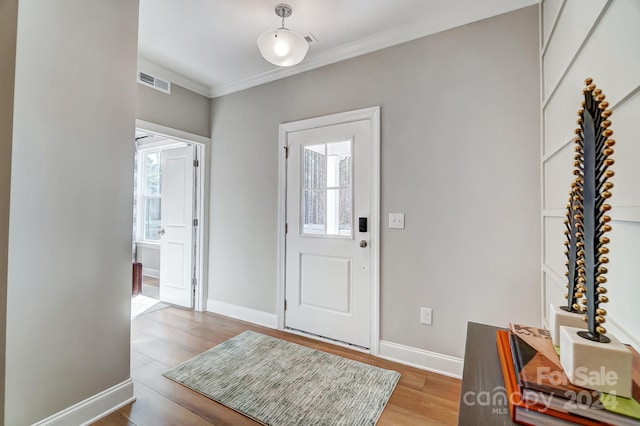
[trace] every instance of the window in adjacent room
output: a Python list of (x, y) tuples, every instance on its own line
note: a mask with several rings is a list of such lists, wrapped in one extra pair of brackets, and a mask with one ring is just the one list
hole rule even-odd
[(138, 238), (139, 241), (160, 242), (161, 218), (162, 186), (162, 149), (144, 150), (139, 151), (138, 155), (139, 166), (138, 171), (141, 184), (140, 189), (139, 205), (140, 211), (140, 218), (137, 229), (139, 233)]

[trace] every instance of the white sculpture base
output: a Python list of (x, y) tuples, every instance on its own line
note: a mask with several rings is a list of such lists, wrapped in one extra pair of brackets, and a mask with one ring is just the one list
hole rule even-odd
[(550, 304), (549, 316), (550, 330), (553, 345), (558, 346), (560, 345), (560, 327), (565, 326), (586, 329), (588, 328), (584, 319), (584, 314), (574, 313), (566, 311), (557, 306)]
[(560, 330), (560, 362), (570, 382), (575, 385), (628, 398), (632, 397), (632, 354), (627, 347), (611, 335), (606, 334), (612, 341), (608, 343), (599, 343), (583, 338), (577, 334), (582, 329), (563, 326)]

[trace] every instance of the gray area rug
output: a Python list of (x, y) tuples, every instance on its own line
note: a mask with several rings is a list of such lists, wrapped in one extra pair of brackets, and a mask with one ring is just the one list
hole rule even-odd
[(383, 369), (250, 331), (247, 331), (167, 371), (165, 376), (198, 392), (263, 424), (277, 426), (296, 425), (375, 425), (400, 377), (398, 372)]

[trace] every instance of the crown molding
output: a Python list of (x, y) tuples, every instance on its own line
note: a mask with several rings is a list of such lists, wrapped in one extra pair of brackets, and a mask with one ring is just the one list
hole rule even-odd
[(161, 79), (169, 81), (187, 89), (191, 91), (210, 98), (212, 90), (209, 86), (196, 82), (183, 75), (155, 63), (145, 58), (139, 56), (138, 61), (137, 68), (139, 72), (141, 71), (157, 77)]
[(309, 57), (300, 64), (293, 67), (277, 68), (229, 83), (212, 87), (209, 96), (213, 98), (229, 94), (291, 76), (362, 55), (444, 31), (471, 23), (507, 13), (530, 6), (538, 4), (539, 0), (515, 0), (509, 8), (496, 10), (491, 13), (467, 10), (461, 15), (457, 15), (449, 21), (434, 22), (424, 21), (394, 29), (328, 50)]

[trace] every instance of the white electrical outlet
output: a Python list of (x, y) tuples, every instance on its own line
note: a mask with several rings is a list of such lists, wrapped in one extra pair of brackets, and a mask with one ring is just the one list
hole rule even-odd
[(420, 312), (420, 323), (428, 325), (432, 325), (432, 310), (431, 308), (427, 308), (421, 307)]

